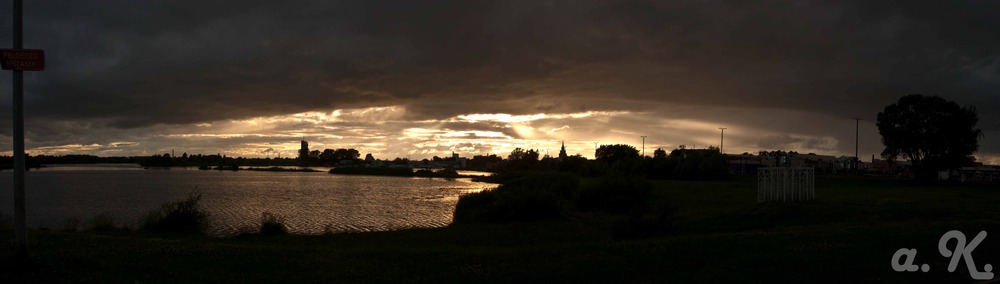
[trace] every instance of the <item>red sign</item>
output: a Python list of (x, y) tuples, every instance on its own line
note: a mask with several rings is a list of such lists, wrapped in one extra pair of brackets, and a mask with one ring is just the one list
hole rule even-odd
[(0, 64), (4, 70), (40, 71), (44, 69), (45, 64), (44, 55), (44, 50), (36, 49), (0, 49)]

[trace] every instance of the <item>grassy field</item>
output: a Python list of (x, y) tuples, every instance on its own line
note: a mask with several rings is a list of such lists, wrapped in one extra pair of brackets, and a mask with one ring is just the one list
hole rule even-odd
[[(763, 283), (786, 282), (884, 282), (973, 283), (963, 260), (954, 273), (946, 270), (950, 258), (942, 257), (936, 247), (942, 234), (955, 229), (963, 231), (970, 240), (983, 229), (991, 234), (972, 252), (980, 271), (985, 264), (1000, 265), (1000, 234), (999, 188), (984, 186), (914, 186), (904, 181), (862, 178), (817, 177), (817, 201), (794, 204), (756, 204), (756, 181), (748, 176), (722, 182), (653, 181), (655, 197), (675, 207), (675, 233), (642, 239), (615, 239), (610, 232), (610, 220), (580, 216), (534, 223), (461, 225), (447, 228), (313, 236), (247, 236), (224, 238), (164, 236), (131, 231), (70, 233), (34, 230), (29, 233), (32, 264), (17, 264), (12, 261), (12, 234), (8, 224), (0, 228), (4, 248), (0, 253), (0, 283), (37, 282), (370, 282), (656, 282), (720, 282)], [(914, 264), (930, 264), (930, 272), (894, 272), (889, 264), (895, 250), (906, 247), (919, 250)]]

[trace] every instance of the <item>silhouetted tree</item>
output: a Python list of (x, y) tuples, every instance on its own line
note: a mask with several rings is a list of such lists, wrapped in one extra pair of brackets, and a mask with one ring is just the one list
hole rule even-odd
[(360, 158), (360, 153), (358, 150), (351, 148), (353, 149), (345, 149), (341, 148), (334, 151), (334, 155), (335, 159), (340, 160), (356, 160)]
[(628, 158), (639, 157), (639, 151), (634, 147), (629, 145), (623, 144), (617, 144), (613, 145), (601, 145), (596, 151), (596, 159), (607, 163), (612, 164), (617, 161), (621, 159)]
[(161, 155), (154, 155), (143, 160), (139, 164), (144, 167), (169, 167), (174, 166), (174, 161), (171, 159), (169, 154), (165, 154)]
[[(681, 147), (674, 150), (668, 155), (664, 153), (660, 154), (654, 152), (654, 158), (644, 160), (648, 178), (659, 179), (713, 180), (717, 180), (726, 178), (728, 174), (728, 165), (724, 157), (719, 150), (719, 148), (713, 147), (706, 149), (688, 149)], [(632, 164), (632, 167), (633, 171), (642, 169)], [(623, 168), (620, 164), (617, 168)]]
[(515, 148), (508, 156), (508, 161), (521, 161), (523, 160), (528, 161), (538, 161), (539, 153), (533, 149), (525, 150), (521, 148)]
[(726, 178), (729, 168), (724, 155), (720, 152), (718, 148), (713, 147), (709, 147), (710, 151), (705, 152), (699, 157), (701, 161), (697, 161), (698, 168), (697, 169), (697, 179), (706, 180), (718, 180)]
[(538, 164), (539, 153), (535, 150), (531, 149), (527, 150), (520, 148), (515, 148), (508, 156), (508, 165), (507, 163), (508, 170), (522, 170), (531, 169), (535, 168)]
[(588, 162), (586, 158), (578, 154), (571, 156), (567, 156), (560, 161), (558, 167), (558, 171), (573, 172), (579, 172), (581, 168), (584, 164)]
[(335, 151), (331, 149), (325, 149), (320, 153), (319, 158), (321, 161), (328, 162), (332, 162), (336, 160), (335, 157)]
[(392, 164), (397, 165), (407, 165), (409, 162), (409, 160), (405, 158), (401, 158), (397, 157), (392, 162)]
[(923, 180), (932, 179), (937, 171), (956, 168), (973, 162), (971, 155), (979, 148), (978, 140), (982, 137), (982, 130), (976, 127), (979, 118), (974, 107), (961, 107), (956, 103), (937, 96), (926, 96), (915, 94), (901, 97), (898, 102), (885, 107), (877, 116), (877, 125), (885, 148), (881, 154), (884, 158), (892, 160), (902, 155), (911, 161), (916, 178)]
[(666, 151), (661, 148), (656, 148), (658, 149), (654, 150), (654, 154), (653, 157), (656, 158), (666, 158), (667, 156), (667, 155)]
[(542, 170), (553, 170), (558, 169), (560, 162), (558, 158), (556, 158), (548, 156), (543, 156), (539, 162), (538, 163), (538, 168)]

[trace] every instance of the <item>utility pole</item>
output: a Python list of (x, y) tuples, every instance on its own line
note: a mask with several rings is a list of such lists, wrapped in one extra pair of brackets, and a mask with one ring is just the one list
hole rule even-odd
[(720, 147), (720, 154), (723, 154), (724, 136), (724, 130), (728, 128), (722, 127), (721, 127), (717, 129), (719, 129), (721, 130)]
[(859, 161), (858, 158), (859, 133), (858, 128), (859, 130), (859, 121), (863, 119), (860, 118), (853, 118), (856, 122), (856, 141), (855, 154), (853, 164), (856, 175), (859, 171), (858, 164)]
[(647, 136), (641, 136), (642, 140), (642, 156), (645, 157), (644, 150), (644, 141)]
[[(24, 145), (23, 82), (23, 70), (13, 70), (13, 147), (14, 173), (13, 177), (14, 189), (15, 255), (17, 260), (27, 260), (25, 201), (25, 160)], [(13, 49), (23, 49), (23, 0), (13, 0)]]
[(5, 70), (13, 70), (12, 87), (12, 128), (13, 176), (14, 226), (15, 240), (14, 244), (15, 250), (15, 256), (18, 261), (23, 261), (27, 259), (25, 199), (25, 168), (26, 160), (24, 138), (24, 96), (23, 71), (44, 71), (44, 49), (23, 49), (23, 0), (12, 0), (13, 7), (12, 11), (13, 17), (13, 49), (0, 49), (0, 67)]

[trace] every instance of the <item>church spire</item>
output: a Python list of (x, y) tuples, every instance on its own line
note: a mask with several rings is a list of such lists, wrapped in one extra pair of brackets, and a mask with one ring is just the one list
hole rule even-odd
[(565, 143), (566, 142), (562, 141), (562, 145), (559, 154), (559, 160), (562, 160), (566, 158), (567, 156), (565, 148)]

